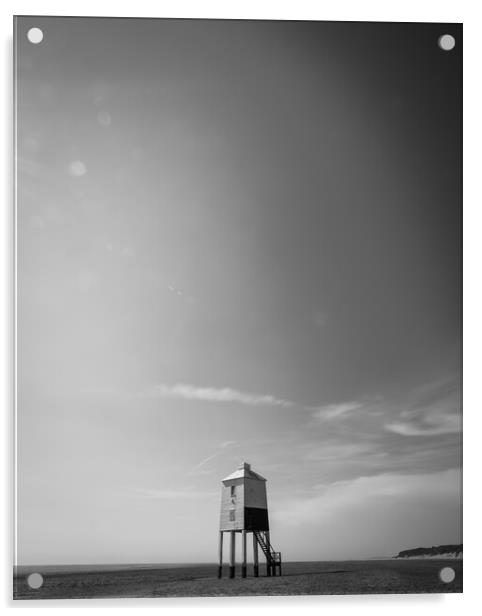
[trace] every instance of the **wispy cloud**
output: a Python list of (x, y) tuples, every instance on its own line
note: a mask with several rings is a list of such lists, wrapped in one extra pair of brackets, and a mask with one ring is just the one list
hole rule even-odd
[(281, 501), (276, 514), (276, 518), (285, 524), (302, 525), (307, 522), (333, 519), (345, 511), (351, 511), (358, 507), (363, 508), (368, 502), (379, 501), (383, 498), (400, 501), (410, 496), (419, 500), (432, 498), (437, 499), (444, 497), (450, 502), (456, 502), (460, 496), (461, 484), (461, 471), (457, 467), (432, 473), (414, 474), (383, 473), (377, 475), (365, 476), (314, 486), (304, 497), (300, 495), (295, 499)]
[(290, 401), (278, 398), (272, 395), (251, 393), (229, 388), (199, 387), (187, 384), (179, 384), (171, 385), (163, 383), (154, 386), (149, 391), (144, 394), (148, 397), (153, 397), (182, 400), (195, 401), (203, 401), (225, 403), (235, 403), (250, 406), (290, 407), (294, 404)]
[[(326, 405), (311, 409), (313, 418), (319, 422), (327, 422), (340, 423), (345, 429), (348, 419), (359, 429), (361, 419), (365, 420), (365, 427), (369, 426), (371, 430), (379, 432), (381, 415), (385, 420), (381, 425), (385, 431), (405, 436), (427, 436), (460, 433), (462, 423), (460, 397), (460, 384), (457, 378), (445, 380), (426, 384), (406, 393), (401, 397), (391, 397), (383, 398), (378, 395), (371, 399), (343, 401)], [(369, 417), (377, 421), (368, 423)]]
[(208, 491), (202, 491), (194, 489), (177, 489), (179, 490), (169, 489), (141, 488), (136, 491), (137, 496), (148, 499), (171, 500), (198, 500), (204, 498), (212, 498), (213, 496), (217, 496), (217, 493)]
[(370, 442), (352, 442), (344, 443), (339, 441), (331, 443), (329, 441), (315, 446), (311, 443), (301, 455), (303, 461), (326, 462), (336, 461), (339, 465), (344, 459), (355, 460), (358, 465), (365, 456), (374, 457), (377, 446)]
[(428, 436), (457, 433), (461, 431), (462, 425), (460, 402), (460, 389), (458, 379), (426, 385), (413, 392), (404, 409), (400, 411), (395, 421), (385, 423), (385, 430), (404, 436)]
[(335, 404), (330, 404), (316, 408), (312, 416), (319, 420), (329, 420), (350, 414), (364, 406), (363, 402), (355, 401), (345, 402)]
[(227, 440), (220, 444), (221, 449), (222, 448), (225, 448), (235, 443), (235, 441), (229, 440)]
[(190, 470), (190, 473), (194, 473), (196, 471), (200, 469), (207, 463), (211, 460), (215, 458), (219, 455), (219, 453), (215, 453), (208, 456), (202, 460), (197, 464)]
[[(460, 387), (457, 379), (433, 383), (429, 383), (409, 393), (401, 399), (384, 399), (378, 395), (370, 399), (342, 401), (320, 406), (306, 406), (300, 403), (267, 394), (253, 393), (232, 388), (200, 387), (189, 384), (181, 383), (172, 385), (164, 383), (157, 384), (142, 392), (141, 397), (190, 401), (195, 402), (230, 403), (254, 407), (296, 408), (305, 411), (318, 423), (328, 422), (346, 427), (347, 421), (355, 422), (357, 429), (360, 429), (360, 421), (371, 418), (369, 430), (379, 432), (380, 428), (386, 432), (393, 433), (403, 436), (428, 436), (458, 433), (461, 429), (460, 394)], [(380, 424), (380, 416), (385, 416), (385, 422)], [(201, 461), (199, 469), (205, 464)], [(211, 455), (217, 456), (218, 452)]]
[(190, 475), (194, 475), (211, 474), (212, 471), (208, 471), (203, 468), (207, 463), (221, 455), (223, 451), (235, 443), (235, 441), (229, 440), (221, 443), (218, 447), (214, 452), (203, 459), (189, 470), (187, 474)]
[(452, 414), (446, 414), (435, 412), (426, 415), (421, 418), (410, 418), (406, 421), (395, 422), (386, 424), (386, 430), (404, 436), (426, 436), (456, 433), (461, 431), (461, 419), (458, 415)]

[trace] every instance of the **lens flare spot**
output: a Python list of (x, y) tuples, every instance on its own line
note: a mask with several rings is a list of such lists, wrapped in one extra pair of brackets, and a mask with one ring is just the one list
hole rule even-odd
[(43, 584), (43, 576), (39, 573), (33, 573), (28, 576), (27, 581), (28, 584), (30, 588), (35, 589), (36, 589), (40, 588)]
[(33, 44), (39, 44), (43, 39), (43, 32), (40, 28), (34, 27), (30, 29), (29, 29), (27, 33), (27, 37), (29, 41)]
[(438, 40), (438, 44), (441, 49), (445, 51), (451, 51), (455, 46), (455, 39), (452, 35), (448, 34), (443, 34), (445, 35), (440, 36)]

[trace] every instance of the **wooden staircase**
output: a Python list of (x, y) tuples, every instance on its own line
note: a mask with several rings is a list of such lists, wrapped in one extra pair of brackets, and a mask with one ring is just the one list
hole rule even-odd
[(282, 567), (281, 552), (275, 552), (269, 541), (268, 534), (264, 531), (255, 531), (253, 532), (259, 545), (261, 548), (266, 558), (267, 564), (267, 576), (276, 576), (276, 569), (279, 568), (279, 575), (282, 576)]

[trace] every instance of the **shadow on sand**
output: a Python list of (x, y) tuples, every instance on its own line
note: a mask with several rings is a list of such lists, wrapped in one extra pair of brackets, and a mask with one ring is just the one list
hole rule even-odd
[(352, 571), (346, 570), (329, 570), (325, 571), (317, 571), (297, 573), (284, 573), (283, 571), (282, 577), (302, 576), (311, 575), (318, 575), (318, 576), (326, 574), (350, 573)]

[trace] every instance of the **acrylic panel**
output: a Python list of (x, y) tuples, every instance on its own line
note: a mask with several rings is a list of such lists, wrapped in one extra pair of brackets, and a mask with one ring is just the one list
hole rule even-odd
[(21, 16), (14, 18), (16, 277), (15, 543), (13, 590), (15, 599), (462, 592), (461, 449), (461, 224), (462, 24), (51, 17)]

